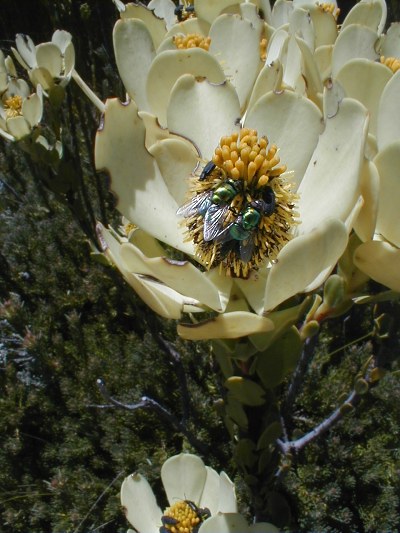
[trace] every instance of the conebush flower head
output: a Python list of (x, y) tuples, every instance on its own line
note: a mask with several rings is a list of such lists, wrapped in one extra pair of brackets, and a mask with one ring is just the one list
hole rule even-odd
[(210, 467), (204, 465), (203, 461), (195, 455), (182, 453), (168, 459), (161, 468), (161, 477), (168, 501), (169, 507), (163, 510), (159, 507), (151, 487), (145, 478), (137, 473), (128, 476), (124, 481), (121, 488), (121, 502), (129, 522), (140, 533), (194, 533), (215, 532), (222, 533), (255, 531), (266, 533), (279, 531), (272, 524), (260, 523), (255, 526), (249, 526), (241, 515), (237, 513), (237, 507), (234, 485), (224, 472), (218, 473)]
[[(123, 233), (98, 226), (103, 249), (142, 298), (160, 315), (178, 319), (186, 312), (215, 311), (220, 314), (215, 332), (210, 321), (178, 329), (187, 338), (237, 337), (274, 328), (267, 315), (295, 294), (320, 288), (347, 246), (348, 236), (357, 221), (364, 201), (361, 182), (368, 123), (367, 109), (360, 103), (344, 96), (341, 86), (332, 80), (326, 83), (312, 64), (312, 50), (308, 44), (300, 44), (302, 55), (279, 54), (270, 62), (274, 30), (266, 20), (261, 19), (255, 3), (236, 4), (236, 13), (221, 13), (225, 5), (213, 6), (207, 2), (194, 2), (194, 10), (184, 22), (169, 23), (142, 6), (126, 5), (114, 30), (114, 45), (118, 67), (129, 97), (125, 104), (115, 99), (107, 100), (102, 123), (96, 138), (95, 158), (98, 169), (108, 171), (119, 211), (135, 228)], [(312, 20), (317, 41), (321, 47), (319, 21), (329, 19), (337, 32), (334, 9), (323, 9), (311, 3), (293, 10), (316, 9), (323, 15)], [(284, 82), (284, 76), (294, 65), (306, 84)], [(263, 58), (261, 43), (266, 36), (270, 39)]]

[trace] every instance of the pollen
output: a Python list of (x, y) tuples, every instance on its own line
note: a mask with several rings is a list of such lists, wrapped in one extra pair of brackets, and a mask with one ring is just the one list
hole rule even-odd
[(268, 42), (266, 38), (265, 37), (260, 40), (260, 59), (265, 62), (266, 61), (267, 53), (267, 44)]
[(174, 36), (173, 41), (177, 49), (202, 48), (208, 52), (211, 41), (211, 37), (204, 37), (203, 35), (195, 33), (184, 35), (178, 35)]
[(204, 520), (210, 516), (208, 509), (199, 509), (193, 502), (185, 501), (179, 501), (172, 506), (166, 509), (161, 519), (162, 523), (163, 532), (180, 533), (197, 533), (199, 527)]
[(16, 95), (5, 99), (4, 104), (7, 119), (8, 118), (12, 118), (23, 115), (22, 114), (22, 106), (23, 100), (21, 96), (20, 95)]
[(340, 10), (337, 6), (332, 3), (327, 3), (323, 2), (318, 4), (322, 11), (326, 13), (331, 13), (335, 20), (336, 21), (337, 21), (340, 14)]
[(393, 73), (397, 72), (400, 68), (400, 61), (398, 58), (392, 57), (387, 57), (381, 56), (380, 59), (380, 63), (383, 64), (392, 70)]
[(219, 265), (220, 272), (233, 277), (248, 278), (252, 270), (257, 270), (262, 265), (275, 260), (280, 250), (292, 238), (292, 228), (299, 223), (295, 209), (295, 204), (298, 197), (292, 190), (286, 166), (280, 162), (277, 145), (270, 143), (265, 136), (258, 137), (257, 131), (242, 127), (241, 131), (222, 138), (211, 159), (203, 168), (200, 175), (196, 175), (191, 178), (190, 195), (188, 202), (178, 209), (177, 214), (186, 217), (186, 238), (194, 243), (197, 256), (208, 269)]

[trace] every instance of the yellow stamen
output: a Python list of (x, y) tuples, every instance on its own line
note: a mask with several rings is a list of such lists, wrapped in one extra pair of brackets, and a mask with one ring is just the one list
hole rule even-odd
[(392, 70), (393, 73), (397, 72), (400, 68), (400, 61), (398, 58), (392, 57), (387, 57), (381, 56), (380, 58), (380, 62)]
[(173, 533), (192, 533), (193, 531), (197, 531), (197, 526), (209, 516), (209, 511), (201, 509), (191, 502), (185, 501), (178, 501), (178, 502), (166, 509), (162, 518), (162, 521), (164, 529)]
[(326, 13), (331, 13), (335, 20), (336, 21), (337, 21), (340, 14), (340, 8), (331, 3), (326, 3), (322, 2), (317, 5)]
[(294, 210), (297, 195), (291, 191), (292, 186), (282, 175), (286, 170), (286, 165), (280, 163), (277, 146), (269, 143), (266, 137), (258, 138), (257, 132), (245, 127), (238, 132), (222, 138), (210, 161), (215, 165), (199, 179), (199, 174), (191, 179), (191, 198), (187, 205), (195, 205), (186, 213), (187, 239), (194, 243), (197, 254), (207, 269), (219, 265), (220, 272), (235, 277), (247, 278), (252, 270), (259, 268), (265, 260), (274, 261), (281, 248), (292, 236), (291, 228), (298, 223), (298, 215)]
[(6, 117), (8, 118), (12, 118), (23, 115), (22, 114), (22, 106), (23, 100), (21, 96), (20, 95), (16, 95), (6, 99), (4, 103), (4, 107), (6, 112)]
[(201, 34), (191, 33), (193, 34), (182, 35), (178, 35), (174, 36), (173, 41), (177, 49), (202, 48), (208, 52), (211, 41), (211, 37), (205, 37)]
[(266, 52), (267, 48), (267, 40), (266, 38), (262, 38), (260, 42), (260, 58), (262, 61), (266, 61), (266, 56), (267, 56)]

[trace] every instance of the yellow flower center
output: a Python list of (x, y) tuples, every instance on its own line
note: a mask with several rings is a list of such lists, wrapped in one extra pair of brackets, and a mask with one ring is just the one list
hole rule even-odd
[(340, 8), (331, 3), (325, 3), (323, 2), (318, 4), (319, 6), (323, 11), (327, 13), (331, 13), (336, 21), (337, 21), (340, 14)]
[(173, 41), (177, 49), (202, 48), (208, 52), (211, 41), (211, 37), (205, 37), (202, 35), (193, 33), (186, 35), (178, 35), (174, 36)]
[(266, 59), (267, 44), (268, 44), (267, 40), (265, 37), (260, 40), (260, 57), (262, 61), (265, 61)]
[(215, 150), (212, 160), (219, 167), (223, 169), (228, 176), (235, 180), (242, 179), (249, 185), (255, 183), (257, 188), (267, 185), (270, 178), (278, 176), (286, 171), (286, 165), (277, 166), (280, 161), (277, 151), (277, 146), (273, 144), (268, 148), (268, 139), (265, 137), (258, 138), (256, 131), (245, 128), (241, 128), (240, 135), (236, 133), (229, 136), (221, 138), (219, 146)]
[(198, 529), (202, 522), (210, 516), (210, 513), (208, 509), (201, 509), (192, 502), (187, 500), (183, 501), (179, 501), (172, 506), (166, 509), (161, 519), (162, 523), (160, 530), (164, 533), (168, 532), (175, 533), (197, 533)]
[(238, 132), (222, 138), (211, 159), (202, 169), (200, 176), (196, 175), (191, 179), (190, 198), (188, 202), (178, 209), (177, 214), (186, 217), (187, 239), (193, 241), (197, 255), (208, 269), (219, 264), (221, 272), (234, 277), (246, 278), (266, 260), (273, 261), (282, 247), (291, 237), (291, 228), (298, 223), (294, 207), (298, 196), (291, 191), (291, 185), (283, 175), (287, 167), (280, 163), (277, 145), (269, 145), (266, 137), (258, 138), (257, 131), (244, 128)]
[(392, 57), (387, 57), (381, 56), (380, 58), (380, 62), (392, 70), (393, 73), (397, 72), (400, 68), (400, 61), (398, 58)]
[(22, 114), (22, 104), (23, 100), (21, 96), (20, 95), (16, 95), (6, 99), (4, 103), (4, 107), (6, 112), (6, 117), (8, 118), (12, 118), (23, 115)]

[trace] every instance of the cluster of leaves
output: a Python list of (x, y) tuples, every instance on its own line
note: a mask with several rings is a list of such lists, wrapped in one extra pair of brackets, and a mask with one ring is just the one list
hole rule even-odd
[[(222, 395), (213, 363), (205, 347), (181, 344), (175, 337), (175, 324), (159, 324), (112, 269), (92, 260), (86, 238), (93, 236), (94, 219), (116, 220), (103, 178), (95, 175), (90, 152), (97, 118), (72, 84), (68, 89), (64, 133), (69, 152), (75, 159), (75, 168), (83, 171), (65, 190), (57, 190), (16, 147), (0, 146), (0, 272), (0, 390), (0, 532), (125, 532), (126, 522), (120, 509), (118, 494), (122, 478), (139, 467), (163, 498), (158, 476), (160, 464), (169, 456), (190, 446), (191, 432), (206, 446), (201, 452), (207, 464), (229, 471), (229, 442), (213, 409), (213, 401)], [(353, 531), (394, 530), (400, 522), (398, 432), (400, 384), (396, 376), (384, 378), (363, 400), (353, 415), (295, 457), (294, 466), (282, 481), (292, 506), (293, 526), (296, 530)], [(1, 32), (10, 42), (17, 31), (29, 33), (36, 42), (47, 41), (55, 28), (63, 28), (73, 33), (80, 74), (103, 96), (123, 93), (112, 61), (111, 32), (116, 13), (111, 2), (28, 2), (17, 20), (12, 15), (13, 2), (4, 0)], [(294, 421), (300, 430), (307, 432), (332, 411), (342, 394), (354, 386), (348, 377), (358, 373), (370, 353), (368, 346), (331, 352), (370, 330), (369, 318), (358, 315), (345, 332), (340, 321), (327, 324), (319, 356), (312, 362), (296, 406)], [(126, 404), (136, 404), (144, 394), (156, 400), (185, 423), (186, 439), (174, 424), (147, 410), (126, 411), (98, 406), (110, 403), (100, 395), (95, 381), (101, 376), (111, 394)], [(178, 360), (168, 348), (168, 341), (173, 342), (179, 353)], [(391, 356), (398, 352), (398, 345), (392, 345)], [(184, 389), (190, 390), (190, 403)]]

